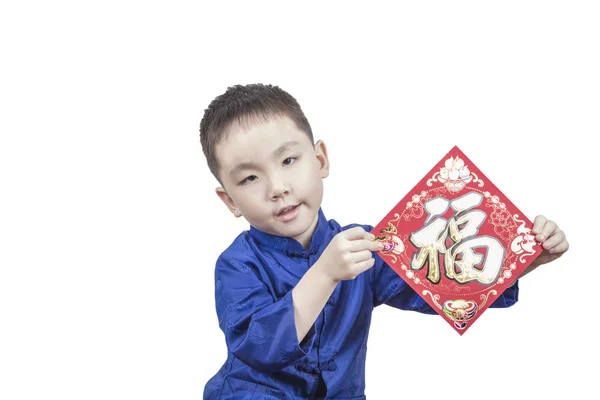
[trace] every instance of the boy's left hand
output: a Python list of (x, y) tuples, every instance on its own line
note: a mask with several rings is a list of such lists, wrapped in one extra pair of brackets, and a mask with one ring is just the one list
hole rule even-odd
[(542, 252), (532, 263), (532, 266), (538, 266), (553, 261), (563, 255), (569, 248), (569, 244), (563, 231), (558, 227), (556, 223), (539, 214), (534, 221), (532, 232), (535, 236), (535, 239), (540, 242), (544, 250)]

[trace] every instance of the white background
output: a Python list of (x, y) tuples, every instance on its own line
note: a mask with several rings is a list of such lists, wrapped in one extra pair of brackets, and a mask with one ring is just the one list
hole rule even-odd
[(462, 338), (440, 318), (381, 307), (374, 312), (367, 363), (367, 395), (370, 400), (411, 398), (500, 399), (509, 397), (598, 398), (597, 245), (597, 203), (590, 198), (598, 190), (597, 137), (600, 130), (600, 12), (596, 1), (492, 1), (337, 4), (258, 2), (14, 2), (0, 6), (0, 399), (200, 399), (204, 384), (225, 362), (226, 350), (214, 308), (213, 271), (216, 258), (248, 223), (233, 218), (214, 193), (216, 182), (208, 171), (199, 142), (199, 122), (210, 101), (233, 83), (277, 83), (301, 103), (317, 138), (325, 141), (330, 151), (331, 175), (325, 182), (324, 214), (344, 224), (355, 222), (376, 224), (453, 145), (458, 145), (529, 218), (543, 213), (567, 232), (572, 249), (562, 258), (522, 279), (520, 302), (509, 310), (488, 310)]

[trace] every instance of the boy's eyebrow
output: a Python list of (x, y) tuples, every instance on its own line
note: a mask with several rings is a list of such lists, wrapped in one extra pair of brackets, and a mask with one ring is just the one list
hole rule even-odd
[(285, 142), (276, 149), (273, 153), (275, 155), (279, 155), (284, 152), (291, 147), (301, 144), (297, 141), (287, 141), (289, 142)]
[[(274, 156), (280, 155), (287, 150), (292, 147), (301, 144), (297, 141), (288, 141), (280, 145), (273, 153)], [(238, 171), (256, 168), (255, 164), (251, 162), (242, 162), (237, 164), (233, 168), (230, 173), (231, 176), (235, 175)]]
[(255, 168), (255, 164), (250, 162), (244, 162), (236, 164), (230, 172), (230, 176), (233, 176), (240, 171), (245, 170), (251, 169)]

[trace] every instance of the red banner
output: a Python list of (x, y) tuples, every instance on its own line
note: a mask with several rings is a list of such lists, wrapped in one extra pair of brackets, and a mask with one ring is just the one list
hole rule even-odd
[(384, 243), (385, 249), (378, 253), (397, 273), (461, 335), (478, 319), (481, 315), (518, 277), (543, 249), (531, 233), (532, 223), (465, 155), (458, 147), (454, 147), (386, 216), (371, 232)]

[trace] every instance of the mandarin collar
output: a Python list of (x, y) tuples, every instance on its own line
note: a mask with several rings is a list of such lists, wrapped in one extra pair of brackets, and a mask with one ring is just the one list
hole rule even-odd
[(328, 230), (328, 223), (321, 208), (318, 210), (318, 220), (317, 225), (311, 239), (309, 247), (306, 249), (295, 239), (270, 234), (263, 232), (251, 225), (250, 228), (250, 235), (262, 246), (287, 255), (291, 257), (307, 258), (317, 253), (325, 237)]

